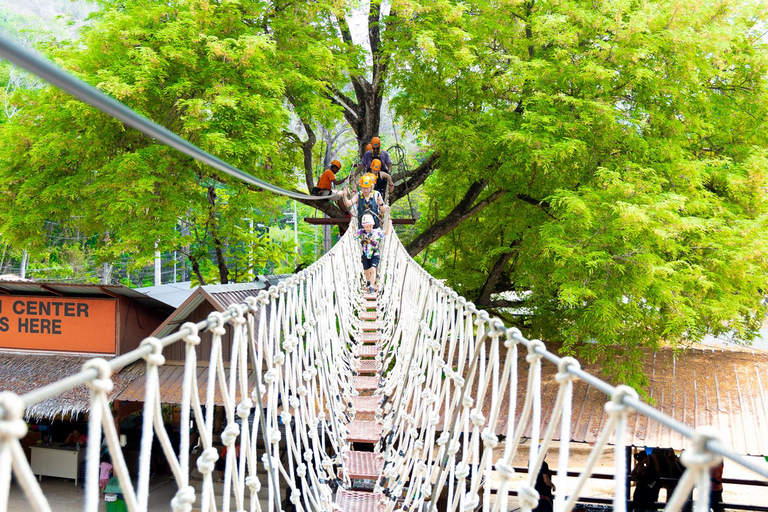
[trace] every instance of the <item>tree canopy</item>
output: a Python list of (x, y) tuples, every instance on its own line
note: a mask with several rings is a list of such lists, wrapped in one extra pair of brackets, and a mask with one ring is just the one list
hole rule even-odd
[[(641, 384), (640, 350), (666, 343), (681, 347), (711, 334), (729, 333), (737, 342), (751, 340), (766, 315), (761, 300), (766, 288), (766, 166), (768, 162), (766, 6), (760, 1), (708, 0), (692, 4), (675, 1), (447, 0), (397, 0), (391, 3), (173, 0), (104, 2), (76, 42), (50, 44), (43, 50), (69, 70), (208, 151), (268, 181), (285, 186), (313, 185), (319, 162), (332, 153), (318, 146), (317, 133), (350, 129), (360, 149), (379, 131), (384, 100), (390, 98), (400, 120), (418, 139), (412, 172), (397, 175), (393, 203), (421, 187), (418, 229), (407, 245), (411, 254), (464, 295), (535, 336), (564, 342), (565, 350), (590, 360), (603, 359), (609, 377)], [(42, 245), (45, 221), (67, 221), (100, 236), (99, 252), (104, 261), (126, 253), (148, 256), (158, 247), (183, 248), (192, 263), (217, 269), (207, 277), (226, 283), (234, 257), (256, 242), (264, 259), (277, 254), (266, 238), (251, 235), (242, 220), (276, 213), (279, 201), (226, 178), (139, 135), (57, 91), (49, 88), (16, 92), (17, 115), (0, 129), (0, 224), (5, 239), (29, 246)], [(332, 202), (311, 204), (331, 216), (343, 215)]]

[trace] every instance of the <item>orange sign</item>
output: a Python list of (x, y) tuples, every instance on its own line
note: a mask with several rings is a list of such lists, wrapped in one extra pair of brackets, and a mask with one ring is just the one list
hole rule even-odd
[(0, 348), (108, 354), (114, 354), (116, 350), (116, 301), (112, 299), (77, 299), (60, 297), (6, 296), (0, 296)]

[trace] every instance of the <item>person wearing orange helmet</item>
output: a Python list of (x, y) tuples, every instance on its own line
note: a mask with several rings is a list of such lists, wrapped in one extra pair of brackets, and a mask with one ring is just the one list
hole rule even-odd
[(390, 174), (382, 170), (382, 165), (381, 161), (377, 159), (373, 159), (370, 165), (370, 173), (376, 177), (376, 181), (373, 189), (377, 191), (386, 199), (387, 184), (389, 184), (389, 190), (390, 192), (394, 190), (394, 183)]
[(347, 178), (336, 179), (336, 173), (341, 169), (341, 164), (339, 160), (333, 160), (329, 168), (321, 176), (318, 181), (317, 186), (313, 187), (311, 194), (318, 196), (332, 195), (332, 185), (338, 185), (344, 182)]
[(373, 189), (376, 179), (374, 175), (370, 174), (365, 174), (360, 179), (359, 183), (361, 191), (351, 197), (347, 197), (347, 190), (340, 191), (344, 204), (348, 207), (357, 204), (358, 219), (362, 219), (364, 214), (371, 214), (374, 220), (374, 228), (380, 228), (380, 216), (390, 209), (384, 202), (381, 194)]
[(381, 147), (381, 141), (379, 137), (373, 137), (371, 140), (372, 149), (366, 152), (363, 157), (361, 164), (366, 173), (370, 167), (373, 160), (376, 159), (380, 160), (384, 172), (391, 174), (392, 166), (391, 159), (387, 151), (383, 150)]

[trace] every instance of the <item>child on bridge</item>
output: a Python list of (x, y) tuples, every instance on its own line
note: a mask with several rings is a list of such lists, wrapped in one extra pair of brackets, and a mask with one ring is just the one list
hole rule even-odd
[(378, 228), (374, 228), (374, 217), (370, 214), (363, 214), (361, 222), (362, 228), (356, 234), (362, 246), (362, 262), (365, 275), (367, 281), (366, 285), (368, 293), (374, 293), (378, 288), (376, 284), (377, 268), (380, 263), (380, 259), (379, 242), (388, 234), (389, 222), (387, 225), (387, 233)]

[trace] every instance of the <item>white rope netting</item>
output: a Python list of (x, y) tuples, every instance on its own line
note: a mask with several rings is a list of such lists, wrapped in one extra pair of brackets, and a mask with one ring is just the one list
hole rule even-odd
[[(24, 408), (85, 383), (90, 387), (89, 439), (99, 439), (104, 434), (129, 511), (147, 510), (153, 444), (161, 449), (179, 488), (170, 504), (173, 512), (248, 510), (282, 510), (290, 504), (297, 510), (334, 511), (334, 491), (352, 485), (344, 467), (349, 422), (354, 419), (355, 373), (360, 364), (363, 299), (360, 248), (350, 229), (330, 252), (306, 270), (204, 322), (183, 324), (179, 331), (161, 340), (149, 337), (137, 350), (108, 361), (94, 358), (79, 375), (20, 397), (7, 391), (0, 394), (0, 512), (7, 511), (12, 472), (34, 510), (52, 510), (20, 446), (26, 431)], [(381, 351), (376, 358), (385, 370), (375, 395), (382, 400), (375, 417), (382, 426), (382, 438), (377, 447), (385, 462), (375, 490), (382, 493), (385, 510), (507, 511), (518, 507), (527, 512), (536, 507), (539, 497), (533, 485), (554, 438), (560, 439), (556, 480), (564, 481), (568, 468), (574, 380), (580, 379), (606, 394), (607, 421), (575, 484), (555, 495), (554, 510), (571, 511), (609, 441), (615, 446), (614, 511), (623, 512), (627, 504), (625, 445), (627, 414), (636, 410), (691, 438), (691, 447), (680, 458), (687, 468), (666, 509), (681, 510), (695, 486), (697, 511), (709, 510), (709, 469), (725, 456), (767, 478), (767, 471), (730, 452), (711, 431), (690, 429), (641, 402), (632, 388), (613, 387), (582, 371), (577, 360), (555, 356), (539, 341), (525, 339), (517, 329), (508, 329), (418, 267), (392, 232), (381, 246), (380, 287), (377, 305)], [(113, 370), (143, 359), (147, 369), (139, 470), (135, 481), (131, 479), (108, 403)], [(201, 451), (192, 461), (189, 429), (181, 429), (178, 454), (163, 426), (158, 368), (166, 364), (162, 349), (173, 343), (186, 344), (180, 425), (188, 425), (192, 417), (199, 427)], [(99, 505), (99, 443), (86, 446), (87, 470), (84, 510), (95, 512)], [(553, 414), (542, 422), (542, 364), (555, 364), (558, 390)], [(198, 391), (197, 372), (200, 332), (207, 328), (212, 334), (206, 393), (203, 400)], [(213, 443), (217, 434), (226, 448), (223, 494), (215, 491), (215, 466), (220, 454)], [(516, 475), (513, 462), (525, 441), (528, 449), (528, 477)], [(223, 432), (214, 432), (215, 396), (222, 396), (225, 422)], [(517, 375), (520, 356), (528, 363), (528, 375)], [(231, 339), (230, 351), (223, 350), (223, 339)]]

